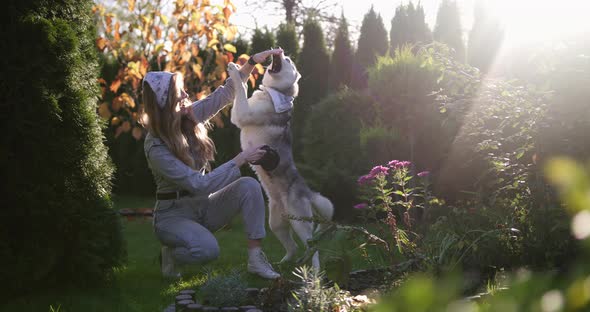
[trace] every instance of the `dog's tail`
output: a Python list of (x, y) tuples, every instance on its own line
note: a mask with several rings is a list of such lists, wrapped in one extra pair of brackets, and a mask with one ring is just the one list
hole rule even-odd
[(318, 193), (314, 193), (311, 198), (311, 202), (313, 206), (316, 213), (322, 218), (328, 221), (331, 221), (334, 213), (334, 208), (332, 203), (330, 200)]

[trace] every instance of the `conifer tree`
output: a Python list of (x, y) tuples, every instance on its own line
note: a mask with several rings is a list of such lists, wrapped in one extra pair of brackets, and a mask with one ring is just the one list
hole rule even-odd
[(241, 37), (236, 37), (231, 43), (236, 49), (236, 51), (235, 56), (238, 57), (243, 54), (245, 54), (249, 52), (250, 46), (249, 42), (240, 36)]
[(113, 209), (110, 198), (112, 167), (105, 147), (96, 108), (98, 90), (98, 63), (94, 44), (96, 33), (91, 12), (93, 0), (30, 1), (8, 0), (0, 16), (4, 20), (3, 34), (5, 38), (0, 45), (4, 54), (0, 61), (5, 79), (0, 85), (0, 109), (2, 113), (2, 157), (0, 161), (0, 170), (3, 183), (0, 193), (0, 254), (2, 258), (0, 277), (6, 287), (3, 295), (45, 287), (49, 284), (64, 286), (76, 281), (80, 285), (90, 285), (111, 276), (113, 267), (119, 265), (124, 256), (124, 245), (119, 217)]
[(387, 32), (384, 26), (381, 16), (376, 13), (373, 7), (371, 7), (368, 13), (364, 16), (358, 41), (356, 59), (360, 66), (367, 68), (375, 63), (377, 57), (385, 54), (387, 50), (388, 46)]
[(497, 18), (489, 14), (483, 1), (477, 1), (474, 10), (474, 22), (471, 30), (469, 34), (467, 60), (470, 65), (478, 68), (481, 72), (486, 73), (492, 64), (501, 45), (504, 37), (504, 32)]
[(384, 55), (387, 51), (388, 47), (387, 31), (385, 29), (381, 16), (375, 13), (373, 6), (365, 15), (362, 23), (355, 56), (352, 65), (351, 86), (356, 89), (363, 89), (367, 87), (368, 74), (367, 73), (368, 68), (376, 62), (378, 56)]
[(397, 48), (407, 44), (428, 43), (432, 41), (432, 35), (425, 20), (425, 15), (423, 7), (419, 4), (416, 6), (411, 2), (407, 5), (401, 5), (396, 8), (396, 12), (391, 22), (390, 37), (390, 54), (393, 56)]
[(287, 56), (289, 56), (293, 61), (297, 62), (299, 51), (299, 45), (297, 33), (294, 25), (290, 23), (288, 24), (282, 23), (284, 24), (280, 24), (277, 33), (277, 46), (282, 48)]
[(334, 42), (334, 48), (331, 60), (330, 81), (330, 89), (333, 90), (342, 85), (349, 85), (351, 80), (351, 73), (353, 62), (353, 53), (349, 36), (348, 28), (348, 24), (343, 14), (342, 13), (341, 19)]
[(249, 54), (251, 55), (255, 53), (276, 47), (276, 41), (275, 37), (273, 33), (269, 31), (269, 29), (265, 27), (263, 32), (263, 30), (259, 28), (255, 29), (251, 39)]
[[(301, 151), (301, 137), (305, 120), (310, 112), (311, 108), (323, 97), (327, 94), (328, 88), (328, 81), (326, 78), (329, 72), (330, 62), (322, 29), (318, 21), (313, 18), (309, 18), (304, 25), (303, 34), (304, 39), (302, 48), (298, 63), (298, 69), (302, 77), (299, 82), (300, 89), (299, 96), (296, 101), (293, 116), (293, 137), (294, 151)], [(295, 157), (300, 157), (300, 152), (296, 152)]]
[(462, 62), (465, 61), (465, 45), (463, 41), (459, 8), (455, 0), (443, 0), (438, 10), (436, 24), (433, 34), (433, 36), (436, 41), (444, 43), (454, 50), (453, 54), (456, 59)]

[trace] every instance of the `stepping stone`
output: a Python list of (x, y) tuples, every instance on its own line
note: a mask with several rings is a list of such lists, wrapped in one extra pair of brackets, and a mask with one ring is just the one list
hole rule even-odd
[(177, 303), (183, 300), (192, 300), (194, 301), (192, 296), (188, 295), (177, 295), (175, 298), (175, 300)]
[(249, 305), (247, 306), (240, 306), (239, 308), (240, 312), (244, 312), (258, 308), (255, 306)]
[(202, 310), (203, 306), (202, 305), (197, 303), (192, 303), (194, 304), (190, 304), (186, 307), (185, 311), (189, 311), (200, 312), (204, 310)]
[(227, 312), (239, 312), (239, 308), (235, 307), (224, 307), (220, 309), (222, 310), (220, 311)]
[(201, 308), (202, 312), (209, 312), (216, 311), (214, 312), (220, 311), (219, 308), (216, 307), (206, 306)]
[(186, 290), (182, 290), (177, 294), (182, 295), (189, 295), (194, 298), (196, 292), (194, 291), (196, 290), (187, 289)]
[(177, 301), (175, 307), (176, 305), (176, 311), (181, 312), (186, 311), (186, 309), (189, 304), (193, 304), (195, 302), (192, 300), (179, 300), (181, 301)]

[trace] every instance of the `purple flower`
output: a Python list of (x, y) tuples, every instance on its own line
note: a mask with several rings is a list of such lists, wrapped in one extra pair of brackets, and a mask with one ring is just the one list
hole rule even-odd
[(425, 177), (430, 175), (430, 172), (428, 171), (423, 171), (419, 173), (416, 175), (419, 177)]
[(399, 162), (399, 165), (402, 167), (408, 167), (412, 164), (411, 163), (410, 161), (401, 161), (403, 162)]
[(398, 160), (391, 160), (388, 164), (388, 166), (393, 167), (391, 168), (396, 168), (399, 162)]
[(375, 177), (371, 175), (364, 175), (360, 177), (359, 177), (357, 181), (358, 185), (364, 185), (369, 183)]
[(405, 161), (393, 160), (388, 163), (388, 165), (392, 168), (393, 168), (397, 170), (402, 168), (407, 167), (411, 165), (411, 162), (409, 161)]
[(376, 166), (370, 171), (369, 175), (374, 176), (376, 176), (380, 174), (387, 174), (389, 170), (389, 168), (384, 166), (382, 166), (378, 165), (380, 166)]
[(358, 209), (364, 209), (368, 207), (369, 206), (365, 203), (361, 203), (354, 205), (353, 208)]

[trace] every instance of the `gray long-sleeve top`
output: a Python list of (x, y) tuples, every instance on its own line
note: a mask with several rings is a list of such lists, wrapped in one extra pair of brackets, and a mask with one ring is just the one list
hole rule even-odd
[[(148, 164), (154, 177), (157, 187), (157, 193), (165, 193), (185, 190), (189, 192), (194, 196), (199, 197), (206, 196), (219, 190), (234, 181), (240, 177), (240, 171), (236, 163), (232, 160), (221, 165), (207, 174), (194, 170), (179, 159), (172, 153), (163, 141), (148, 132), (144, 144), (144, 150)], [(234, 98), (234, 88), (231, 78), (228, 78), (223, 86), (218, 87), (214, 92), (205, 98), (192, 104), (193, 113), (196, 119), (200, 122), (206, 121), (215, 115), (224, 107), (232, 102)]]

